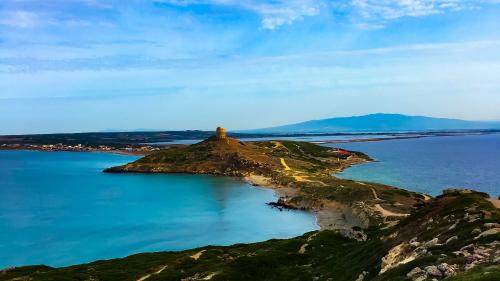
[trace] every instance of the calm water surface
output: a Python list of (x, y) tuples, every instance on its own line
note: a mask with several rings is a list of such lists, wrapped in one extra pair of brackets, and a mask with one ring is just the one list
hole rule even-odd
[[(390, 135), (337, 135), (313, 136), (292, 137), (282, 136), (265, 137), (249, 138), (241, 138), (238, 140), (246, 142), (259, 141), (280, 140), (297, 141), (311, 142), (334, 141), (341, 141), (357, 139), (373, 139), (378, 138), (395, 137)], [(150, 143), (153, 144), (194, 144), (203, 141), (203, 139), (195, 139), (193, 140), (176, 140), (168, 142), (162, 142)]]
[(336, 144), (330, 146), (362, 151), (378, 161), (352, 167), (341, 173), (340, 177), (351, 179), (379, 182), (433, 195), (441, 194), (442, 189), (449, 187), (466, 187), (485, 192), (495, 196), (500, 196), (500, 134), (491, 134), (487, 135), (480, 135), (445, 137), (432, 137), (417, 139), (395, 140), (375, 142)]
[(264, 203), (277, 200), (271, 190), (254, 188), (238, 179), (197, 175), (167, 175), (107, 174), (100, 172), (104, 168), (132, 161), (137, 157), (100, 153), (14, 151), (0, 151), (0, 268), (31, 264), (45, 264), (53, 266), (62, 266), (102, 259), (121, 257), (138, 252), (186, 249), (210, 244), (225, 245), (241, 242), (263, 241), (268, 239), (293, 237), (318, 228), (313, 215), (304, 212), (280, 211), (269, 207)]

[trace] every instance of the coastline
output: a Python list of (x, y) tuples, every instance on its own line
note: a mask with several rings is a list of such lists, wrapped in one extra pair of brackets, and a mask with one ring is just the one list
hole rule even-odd
[(149, 154), (151, 152), (140, 151), (118, 150), (105, 150), (99, 149), (77, 150), (53, 150), (35, 149), (23, 148), (25, 147), (21, 148), (10, 148), (6, 149), (0, 148), (0, 151), (29, 151), (50, 152), (77, 152), (98, 153), (109, 153), (121, 155), (136, 156), (145, 156)]
[[(364, 225), (362, 221), (353, 211), (350, 207), (339, 202), (329, 201), (325, 201), (320, 204), (308, 204), (308, 202), (303, 202), (303, 204), (292, 203), (288, 200), (298, 197), (300, 194), (300, 189), (288, 187), (273, 183), (271, 178), (258, 175), (250, 175), (242, 178), (243, 180), (254, 186), (265, 188), (273, 190), (279, 201), (275, 202), (271, 202), (273, 207), (295, 210), (301, 210), (309, 212), (315, 216), (315, 222), (321, 231), (324, 230), (336, 230), (344, 232), (351, 232), (354, 227), (361, 227)], [(344, 168), (350, 167), (350, 165)]]
[[(248, 175), (248, 176), (240, 178), (252, 185), (273, 190), (278, 199), (278, 202), (282, 202), (283, 206), (290, 209), (299, 209), (309, 212), (314, 215), (316, 219), (316, 223), (321, 230), (344, 229), (350, 229), (353, 227), (360, 225), (359, 220), (355, 219), (353, 215), (346, 215), (346, 213), (351, 213), (348, 207), (341, 204), (333, 204), (329, 203), (327, 207), (311, 206), (297, 206), (287, 205), (288, 200), (298, 196), (300, 192), (297, 188), (294, 188), (283, 186), (273, 183), (271, 178), (266, 177), (259, 175)], [(145, 156), (150, 153), (140, 151), (112, 150), (90, 149), (92, 150), (53, 150), (33, 149), (21, 148), (19, 149), (0, 149), (6, 151), (29, 151), (52, 152), (78, 152), (101, 153), (108, 153), (131, 156)], [(349, 164), (339, 170), (337, 170), (333, 173), (343, 172), (342, 171), (352, 166), (354, 164)]]
[[(301, 210), (309, 212), (315, 216), (316, 220), (316, 225), (322, 230), (335, 230), (351, 232), (354, 227), (359, 227), (363, 228), (368, 225), (363, 220), (364, 214), (357, 214), (353, 207), (343, 203), (336, 201), (320, 199), (315, 201), (304, 199), (299, 199), (302, 193), (300, 189), (295, 187), (289, 187), (278, 184), (271, 178), (259, 175), (250, 174), (246, 176), (239, 176), (239, 178), (255, 186), (272, 189), (279, 201), (273, 203), (280, 208)], [(128, 150), (110, 150), (96, 149), (74, 150), (66, 150), (62, 149), (58, 150), (30, 149), (19, 148), (21, 149), (1, 149), (4, 150), (20, 150), (50, 152), (86, 152), (109, 153), (121, 155), (142, 156), (146, 156), (152, 152)], [(356, 160), (348, 160), (341, 166), (331, 171), (330, 177), (337, 178), (333, 175), (339, 173), (354, 165), (374, 161), (370, 158), (366, 159), (356, 158)], [(297, 183), (302, 182), (316, 182), (299, 177), (302, 179), (296, 179)], [(222, 174), (218, 176), (226, 176)]]

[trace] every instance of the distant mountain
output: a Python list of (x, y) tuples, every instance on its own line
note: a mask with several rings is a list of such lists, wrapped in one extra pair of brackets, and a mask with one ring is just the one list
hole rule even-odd
[(268, 128), (245, 131), (255, 133), (319, 133), (342, 132), (379, 132), (402, 131), (420, 131), (443, 130), (457, 130), (480, 129), (500, 129), (500, 122), (469, 121), (456, 119), (436, 118), (421, 116), (410, 116), (398, 114), (386, 114), (378, 113), (363, 116), (341, 117), (318, 120), (313, 120), (300, 123)]

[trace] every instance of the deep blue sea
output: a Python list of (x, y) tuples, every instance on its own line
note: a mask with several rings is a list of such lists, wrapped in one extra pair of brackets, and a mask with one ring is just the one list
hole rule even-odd
[(352, 167), (337, 176), (344, 178), (377, 182), (392, 185), (415, 191), (427, 193), (431, 195), (440, 195), (443, 188), (456, 187), (465, 187), (485, 192), (496, 197), (500, 195), (500, 134), (457, 136), (449, 137), (429, 137), (417, 139), (395, 140), (376, 142), (333, 144), (329, 146), (361, 151), (369, 155), (377, 161)]
[(242, 242), (262, 241), (267, 239), (293, 237), (318, 228), (313, 214), (297, 211), (279, 211), (264, 204), (277, 199), (272, 190), (256, 188), (238, 179), (197, 175), (106, 174), (101, 172), (103, 168), (126, 163), (138, 157), (101, 153), (11, 151), (0, 151), (0, 268), (32, 264), (46, 264), (52, 266), (62, 266), (102, 259), (115, 258), (146, 251), (180, 250), (206, 245), (226, 245)]

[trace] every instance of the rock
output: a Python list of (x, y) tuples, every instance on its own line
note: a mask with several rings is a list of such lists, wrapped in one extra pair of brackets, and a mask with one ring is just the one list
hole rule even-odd
[(421, 246), (419, 247), (418, 247), (414, 250), (414, 254), (415, 253), (419, 256), (423, 255), (427, 253), (427, 249), (425, 247)]
[(476, 235), (481, 233), (481, 229), (477, 228), (476, 228), (470, 233)]
[(384, 272), (401, 264), (404, 264), (412, 261), (420, 255), (420, 254), (413, 250), (413, 247), (406, 243), (402, 243), (390, 249), (387, 255), (382, 258), (381, 270), (380, 273), (384, 273)]
[(473, 253), (475, 248), (474, 244), (471, 244), (467, 245), (461, 248), (460, 251), (464, 252), (465, 251), (471, 253)]
[(475, 240), (480, 238), (483, 237), (489, 236), (491, 235), (495, 235), (500, 233), (500, 228), (494, 228), (487, 230), (483, 232), (474, 238)]
[(424, 243), (424, 246), (428, 248), (429, 247), (431, 247), (437, 245), (439, 241), (438, 238), (435, 238), (431, 240)]
[(443, 277), (443, 273), (439, 270), (437, 266), (431, 265), (433, 266), (428, 266), (424, 269), (427, 274), (428, 277), (433, 278), (441, 279)]
[(417, 237), (412, 238), (409, 242), (409, 245), (416, 248), (420, 246), (421, 244), (421, 243), (417, 241)]
[(453, 230), (457, 225), (457, 223), (456, 223), (452, 225), (447, 229), (449, 230)]
[(452, 236), (454, 237), (450, 237), (450, 238), (446, 240), (445, 244), (447, 244), (455, 240), (458, 240), (458, 236)]
[(357, 281), (363, 281), (365, 277), (369, 272), (365, 271), (363, 271), (358, 277), (356, 280)]
[(444, 277), (448, 277), (455, 276), (457, 272), (458, 268), (458, 266), (456, 265), (449, 265), (446, 263), (442, 263), (437, 266), (437, 267), (441, 272), (444, 276)]
[(469, 215), (467, 221), (471, 223), (479, 220), (483, 218), (481, 217), (484, 215), (480, 214), (475, 214), (473, 215)]
[(427, 280), (427, 273), (419, 267), (415, 267), (417, 268), (412, 269), (406, 276), (414, 281), (422, 281)]
[(486, 223), (485, 222), (484, 227), (488, 229), (496, 228), (500, 228), (500, 224), (498, 223)]
[(474, 263), (478, 261), (481, 261), (485, 257), (479, 254), (473, 254), (467, 257), (467, 263)]

